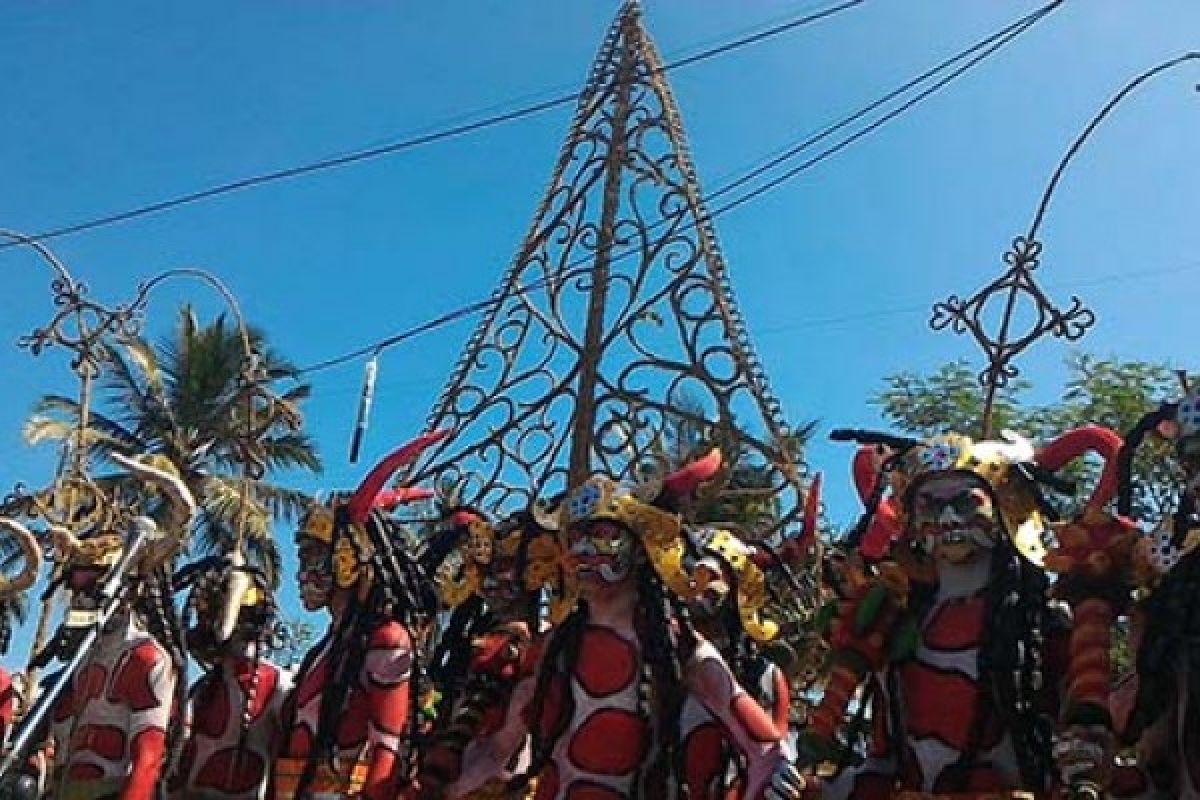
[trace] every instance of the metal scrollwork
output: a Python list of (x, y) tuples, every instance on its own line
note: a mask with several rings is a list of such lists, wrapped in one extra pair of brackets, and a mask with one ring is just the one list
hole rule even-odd
[[(969, 333), (984, 353), (988, 363), (978, 377), (987, 391), (983, 434), (990, 434), (990, 417), (996, 391), (1005, 387), (1020, 373), (1012, 361), (1035, 342), (1048, 334), (1072, 342), (1082, 338), (1095, 322), (1095, 314), (1073, 295), (1070, 306), (1064, 309), (1055, 306), (1035, 280), (1034, 273), (1040, 265), (1042, 244), (1030, 235), (1014, 238), (1011, 248), (1002, 259), (1009, 266), (1002, 275), (965, 300), (955, 294), (934, 305), (930, 325), (933, 330), (950, 330), (957, 334)], [(990, 332), (988, 321), (995, 318), (996, 303), (1002, 305), (997, 332)]]
[(531, 230), (493, 296), (494, 304), (475, 330), (428, 420), (429, 429), (452, 428), (455, 434), (425, 454), (408, 480), (430, 480), (457, 487), (460, 501), (495, 510), (519, 508), (539, 496), (550, 497), (594, 470), (622, 479), (644, 479), (671, 467), (670, 441), (685, 427), (707, 441), (720, 443), (737, 465), (730, 489), (763, 495), (763, 516), (748, 534), (765, 538), (794, 527), (806, 468), (791, 443), (780, 405), (751, 346), (702, 197), (677, 110), (656, 49), (643, 28), (637, 5), (627, 4), (603, 43)]

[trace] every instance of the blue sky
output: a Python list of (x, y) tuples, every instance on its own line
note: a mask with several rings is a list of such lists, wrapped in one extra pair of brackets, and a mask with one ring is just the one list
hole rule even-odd
[[(6, 3), (0, 11), (0, 74), (6, 99), (0, 121), (0, 226), (35, 232), (252, 173), (319, 158), (436, 125), (469, 110), (579, 85), (616, 7), (616, 2), (304, 2), (285, 3)], [(927, 331), (927, 307), (951, 292), (968, 293), (993, 275), (1011, 238), (1024, 230), (1052, 168), (1089, 117), (1134, 73), (1200, 45), (1200, 3), (1190, 0), (1071, 0), (1020, 41), (914, 112), (800, 178), (718, 221), (718, 232), (752, 337), (790, 418), (831, 425), (876, 425), (868, 398), (885, 374), (974, 354), (967, 340)], [(101, 300), (128, 298), (139, 278), (181, 264), (210, 268), (230, 284), (251, 319), (302, 364), (342, 352), (489, 293), (527, 227), (571, 116), (563, 109), (485, 133), (56, 241), (52, 246)], [(1200, 171), (1200, 68), (1186, 68), (1143, 89), (1103, 127), (1069, 172), (1046, 219), (1043, 282), (1061, 302), (1075, 291), (1097, 312), (1099, 323), (1084, 345), (1091, 351), (1197, 367), (1187, 331), (1200, 267), (1200, 227), (1195, 220)], [(1011, 0), (872, 0), (836, 18), (671, 75), (702, 181), (711, 186), (1038, 6)], [(20, 424), (39, 393), (74, 390), (63, 353), (34, 358), (14, 341), (49, 317), (48, 273), (30, 254), (0, 251), (5, 301), (0, 312), (0, 488), (49, 480), (53, 454), (22, 445)], [(387, 353), (365, 462), (417, 431), (472, 326), (462, 322)], [(668, 57), (824, 3), (791, 1), (646, 0), (647, 25)], [(357, 365), (317, 375), (307, 419), (327, 458), (327, 474), (303, 487), (353, 485), (361, 472), (344, 459), (361, 372)], [(831, 517), (844, 522), (858, 513), (848, 487), (846, 449), (818, 442), (809, 453), (813, 467), (827, 471)], [(1045, 399), (1057, 390), (1064, 347), (1050, 342), (1021, 361)], [(184, 297), (212, 312), (220, 305), (199, 285), (163, 291), (151, 306), (150, 331), (161, 332)], [(24, 658), (26, 642), (19, 636), (9, 660)]]

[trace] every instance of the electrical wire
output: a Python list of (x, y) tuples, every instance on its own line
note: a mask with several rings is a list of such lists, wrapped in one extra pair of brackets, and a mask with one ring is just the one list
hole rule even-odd
[[(1054, 0), (942, 62), (935, 68), (922, 73), (926, 80), (951, 65), (967, 59), (963, 64), (915, 96), (865, 127), (842, 139), (791, 169), (710, 212), (705, 221), (724, 215), (809, 170), (913, 108), (1013, 41), (1062, 4), (1065, 0)], [(425, 333), (487, 310), (508, 300), (591, 271), (591, 267), (582, 267), (595, 257), (589, 255), (573, 261), (543, 278), (495, 293), (490, 297), (458, 308), (393, 335), (343, 354), (302, 367), (296, 374), (305, 375), (333, 368), (381, 351)], [(886, 100), (877, 100), (822, 130), (836, 131), (885, 104)], [(739, 178), (703, 198), (702, 202), (728, 192), (730, 187), (743, 186), (746, 180)], [(610, 257), (611, 264), (641, 252), (640, 248), (632, 247)], [(804, 150), (798, 145), (787, 150), (793, 158)], [(902, 85), (910, 89), (922, 82), (919, 77)], [(760, 166), (751, 171), (757, 177), (765, 173)], [(692, 221), (681, 233), (694, 228), (699, 221)], [(884, 96), (895, 100), (897, 89)], [(804, 140), (819, 142), (823, 135)], [(649, 227), (661, 225), (661, 221)]]
[[(537, 115), (579, 100), (582, 92), (574, 91), (507, 111), (489, 115), (476, 120), (434, 130), (427, 133), (310, 162), (234, 180), (127, 210), (33, 234), (29, 238), (45, 241), (117, 224), (251, 188), (363, 162), (451, 139)], [(665, 64), (661, 69), (666, 72), (682, 68), (726, 54), (825, 19), (863, 4), (868, 0), (846, 0), (837, 4), (700, 51)], [(20, 243), (0, 243), (0, 250), (16, 246)]]

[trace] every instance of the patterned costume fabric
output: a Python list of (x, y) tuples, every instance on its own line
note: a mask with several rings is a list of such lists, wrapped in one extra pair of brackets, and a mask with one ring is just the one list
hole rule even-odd
[(12, 729), (16, 707), (16, 695), (11, 674), (0, 666), (0, 748), (7, 743), (9, 735)]
[[(355, 684), (349, 690), (336, 734), (337, 763), (320, 762), (310, 790), (310, 800), (333, 800), (352, 796), (378, 800), (393, 800), (409, 781), (398, 760), (404, 748), (410, 716), (409, 682), (413, 664), (412, 640), (404, 626), (391, 620), (378, 626), (370, 637), (363, 666)], [(293, 798), (316, 739), (321, 694), (328, 680), (328, 661), (333, 639), (327, 636), (310, 654), (297, 674), (295, 690), (285, 703), (285, 745), (274, 768), (274, 797), (280, 800)]]
[(172, 719), (177, 675), (168, 652), (129, 615), (115, 629), (105, 633), (56, 708), (53, 723), (59, 796), (64, 800), (102, 800), (119, 797), (123, 800), (150, 800), (155, 797), (162, 773), (167, 731)]
[[(622, 800), (635, 797), (677, 797), (686, 792), (686, 767), (682, 744), (682, 711), (690, 699), (701, 706), (715, 719), (746, 765), (746, 792), (749, 797), (775, 796), (775, 783), (790, 767), (776, 722), (740, 685), (718, 650), (687, 624), (685, 611), (675, 605), (681, 593), (695, 594), (694, 583), (678, 557), (685, 550), (681, 517), (664, 506), (693, 492), (700, 482), (711, 480), (720, 466), (719, 452), (639, 493), (623, 491), (604, 478), (592, 478), (559, 504), (564, 560), (561, 574), (571, 583), (562, 596), (579, 595), (579, 603), (542, 643), (537, 674), (521, 681), (513, 692), (512, 709), (501, 730), (472, 744), (465, 754), (462, 776), (447, 794), (462, 797), (499, 773), (531, 733), (537, 800)], [(752, 607), (746, 617), (763, 631), (767, 626)], [(796, 796), (793, 786), (780, 796)]]
[[(188, 741), (184, 747), (171, 796), (180, 800), (259, 800), (266, 797), (270, 770), (282, 737), (282, 713), (284, 700), (291, 689), (290, 677), (273, 664), (242, 657), (235, 659), (223, 659), (217, 668), (201, 678), (192, 690)], [(247, 694), (253, 695), (253, 702), (246, 708)]]
[(1134, 572), (1145, 597), (1135, 615), (1136, 673), (1131, 686), (1115, 704), (1126, 706), (1116, 716), (1125, 723), (1119, 726), (1128, 744), (1136, 745), (1140, 780), (1128, 780), (1128, 786), (1117, 787), (1116, 796), (1154, 800), (1168, 798), (1200, 799), (1200, 516), (1196, 513), (1200, 502), (1200, 391), (1192, 388), (1179, 403), (1169, 403), (1147, 415), (1127, 437), (1119, 507), (1122, 513), (1132, 513), (1134, 487), (1131, 470), (1134, 453), (1146, 434), (1156, 432), (1174, 446), (1174, 461), (1183, 479), (1173, 516), (1142, 521), (1154, 529), (1139, 542), (1134, 555)]
[[(980, 649), (989, 632), (985, 594), (986, 568), (973, 575), (961, 575), (952, 585), (943, 584), (924, 614), (920, 625), (919, 642), (912, 657), (879, 675), (874, 684), (874, 726), (868, 759), (859, 767), (847, 770), (826, 788), (825, 797), (870, 800), (894, 797), (897, 785), (904, 790), (987, 798), (987, 793), (1022, 788), (1023, 778), (1010, 733), (997, 713), (995, 694), (979, 675)], [(1048, 718), (1055, 713), (1055, 696), (1049, 686), (1040, 701)], [(1061, 674), (1061, 658), (1048, 665), (1048, 674)], [(1061, 655), (1064, 636), (1055, 635), (1056, 649)]]

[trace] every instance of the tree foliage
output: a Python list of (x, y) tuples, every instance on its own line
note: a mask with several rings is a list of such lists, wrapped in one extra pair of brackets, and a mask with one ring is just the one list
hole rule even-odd
[[(242, 377), (245, 355), (240, 332), (221, 315), (209, 325), (202, 325), (190, 305), (181, 307), (173, 334), (155, 345), (142, 337), (128, 338), (106, 346), (96, 402), (89, 411), (87, 438), (90, 458), (99, 465), (111, 465), (112, 454), (157, 454), (167, 458), (189, 486), (201, 509), (188, 543), (203, 552), (224, 552), (230, 548), (243, 513), (249, 555), (274, 578), (280, 561), (271, 522), (296, 516), (306, 504), (306, 496), (266, 479), (274, 472), (293, 469), (317, 472), (322, 468), (312, 440), (298, 425), (300, 404), (310, 395), (310, 386), (301, 383), (272, 397), (275, 411), (257, 445), (266, 465), (264, 478), (251, 480), (248, 504), (242, 490), (246, 410)], [(38, 401), (24, 431), (29, 443), (71, 441), (81, 410), (75, 399), (49, 394)], [(260, 359), (265, 378), (272, 383), (296, 378), (296, 367), (269, 348), (262, 332), (250, 330), (250, 346)], [(139, 491), (120, 475), (101, 476), (97, 482), (128, 492)]]
[[(1021, 379), (1000, 391), (994, 406), (993, 431), (1010, 429), (1036, 442), (1045, 442), (1070, 429), (1088, 424), (1100, 424), (1124, 434), (1136, 425), (1143, 415), (1181, 394), (1180, 379), (1167, 364), (1106, 358), (1075, 351), (1066, 358), (1068, 377), (1057, 401), (1041, 404), (1028, 400), (1034, 385)], [(927, 374), (904, 372), (884, 378), (884, 388), (873, 398), (876, 406), (896, 431), (924, 437), (951, 430), (976, 436), (981, 427), (984, 393), (978, 379), (965, 360), (948, 363)], [(1135, 490), (1134, 516), (1153, 523), (1172, 510), (1177, 483), (1165, 443), (1148, 438), (1135, 460), (1133, 475)], [(1091, 461), (1073, 467), (1068, 476), (1090, 486), (1100, 466)]]

